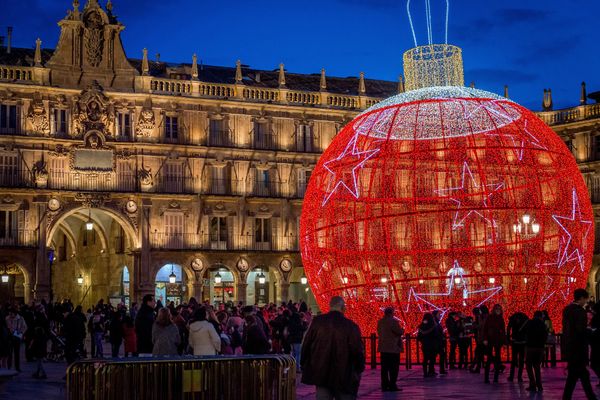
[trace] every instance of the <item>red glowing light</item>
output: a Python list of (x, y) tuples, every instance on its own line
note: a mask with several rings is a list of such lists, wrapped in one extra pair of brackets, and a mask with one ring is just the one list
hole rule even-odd
[(573, 289), (584, 285), (592, 260), (594, 234), (592, 209), (585, 183), (572, 155), (560, 138), (533, 113), (509, 100), (482, 96), (461, 96), (385, 102), (384, 106), (362, 114), (343, 128), (322, 156), (312, 174), (304, 201), (301, 222), (301, 249), (306, 275), (320, 307), (326, 310), (330, 296), (341, 295), (346, 299), (348, 315), (357, 321), (365, 335), (374, 332), (382, 307), (394, 305), (410, 331), (416, 328), (424, 311), (455, 310), (470, 313), (475, 306), (501, 304), (508, 315), (518, 310), (531, 314), (536, 309), (548, 310), (556, 328), (560, 329), (562, 307), (571, 300)]

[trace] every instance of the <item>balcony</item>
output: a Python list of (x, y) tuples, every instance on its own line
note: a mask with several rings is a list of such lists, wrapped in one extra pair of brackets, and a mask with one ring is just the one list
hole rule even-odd
[(14, 168), (8, 168), (0, 171), (0, 187), (33, 187), (29, 171), (26, 171)]
[(279, 190), (281, 182), (274, 180), (267, 181), (255, 181), (252, 190), (251, 195), (257, 197), (278, 197), (280, 194), (280, 190)]
[(155, 187), (155, 192), (163, 193), (184, 194), (193, 194), (197, 192), (194, 189), (194, 182), (193, 177), (189, 176), (169, 175), (163, 175), (158, 178)]
[(260, 150), (278, 150), (279, 148), (276, 138), (275, 134), (255, 134), (253, 140), (253, 148)]
[(298, 241), (296, 236), (272, 236), (271, 241), (265, 242), (256, 241), (253, 235), (230, 235), (226, 238), (218, 235), (214, 235), (203, 233), (177, 233), (159, 232), (155, 231), (150, 238), (150, 244), (153, 249), (178, 250), (189, 250), (240, 251), (269, 251), (273, 252), (284, 251), (298, 251)]
[(221, 147), (235, 147), (236, 145), (233, 135), (229, 130), (223, 129), (217, 130), (210, 130), (208, 136), (208, 146)]
[(0, 236), (0, 247), (37, 247), (38, 240), (38, 236), (36, 231), (24, 230), (11, 230), (13, 231), (4, 232), (4, 236)]

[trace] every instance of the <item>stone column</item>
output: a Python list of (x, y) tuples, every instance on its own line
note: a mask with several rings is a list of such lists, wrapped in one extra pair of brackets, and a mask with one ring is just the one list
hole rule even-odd
[(140, 218), (140, 236), (141, 248), (139, 252), (139, 261), (135, 260), (136, 268), (136, 273), (138, 284), (136, 288), (138, 292), (136, 296), (140, 302), (144, 296), (148, 294), (154, 294), (155, 290), (154, 276), (151, 276), (150, 265), (150, 249), (151, 247), (149, 239), (150, 225), (150, 214), (152, 203), (150, 199), (143, 199), (142, 204)]
[(287, 302), (289, 299), (289, 290), (290, 284), (286, 282), (282, 282), (280, 284), (279, 282), (280, 292), (281, 301), (283, 302)]
[(246, 304), (247, 300), (247, 292), (246, 294), (247, 288), (247, 283), (237, 283), (236, 288), (237, 286), (237, 301), (240, 302), (240, 301)]
[(36, 255), (34, 296), (37, 300), (45, 299), (50, 300), (51, 283), (51, 279), (46, 246), (47, 236), (46, 205), (46, 199), (34, 199), (34, 201), (37, 205), (38, 217), (40, 221), (38, 232), (38, 245)]
[(191, 295), (199, 302), (203, 302), (203, 293), (204, 289), (202, 279), (199, 280), (193, 283), (193, 291)]

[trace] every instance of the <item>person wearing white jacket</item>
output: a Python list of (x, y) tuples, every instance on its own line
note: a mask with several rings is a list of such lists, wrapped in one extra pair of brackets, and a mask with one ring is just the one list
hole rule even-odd
[(215, 355), (219, 353), (221, 349), (221, 340), (217, 332), (212, 324), (206, 320), (206, 309), (203, 307), (197, 309), (193, 316), (194, 322), (189, 325), (189, 343), (193, 350), (193, 355)]

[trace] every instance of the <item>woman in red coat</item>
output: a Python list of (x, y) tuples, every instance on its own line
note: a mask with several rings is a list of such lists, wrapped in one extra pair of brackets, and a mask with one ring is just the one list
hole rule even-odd
[(126, 316), (123, 321), (123, 327), (124, 337), (123, 335), (124, 343), (124, 351), (125, 357), (128, 357), (130, 353), (133, 356), (137, 356), (137, 338), (134, 323), (130, 316)]
[(483, 325), (483, 341), (487, 358), (485, 366), (485, 383), (489, 383), (489, 374), (492, 361), (494, 362), (494, 382), (498, 382), (498, 377), (500, 372), (504, 367), (501, 363), (501, 351), (502, 347), (506, 342), (506, 329), (502, 307), (497, 303)]

